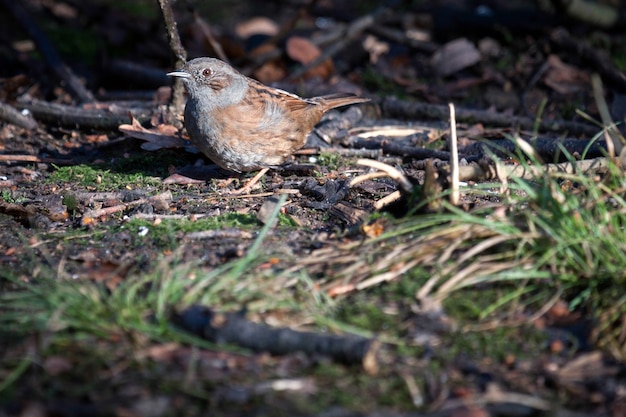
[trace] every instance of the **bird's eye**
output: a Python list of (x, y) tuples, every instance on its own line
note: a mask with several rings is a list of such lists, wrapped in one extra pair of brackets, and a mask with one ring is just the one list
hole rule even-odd
[(205, 68), (204, 70), (203, 68), (202, 75), (205, 77), (207, 77), (211, 75), (212, 73), (211, 69), (207, 68)]

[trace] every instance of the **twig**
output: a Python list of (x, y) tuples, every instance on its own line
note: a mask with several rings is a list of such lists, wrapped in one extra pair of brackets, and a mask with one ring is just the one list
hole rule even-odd
[(139, 219), (146, 220), (152, 222), (159, 222), (165, 220), (196, 220), (210, 216), (210, 214), (175, 214), (177, 215), (169, 214), (154, 214), (140, 213), (136, 213), (129, 216), (128, 215), (128, 219)]
[[(187, 55), (186, 51), (182, 45), (177, 28), (177, 26), (169, 0), (158, 0), (162, 14), (171, 51), (176, 62), (175, 61), (176, 68), (182, 67), (185, 63), (187, 59)], [(182, 113), (185, 102), (184, 91), (184, 87), (180, 78), (176, 77), (175, 78), (173, 86), (172, 105), (177, 113)]]
[[(567, 162), (556, 164), (548, 164), (541, 166), (505, 165), (502, 170), (506, 176), (531, 180), (542, 177), (547, 173), (560, 173), (567, 174), (582, 173), (589, 175), (597, 172), (608, 167), (608, 162), (606, 158), (591, 159), (573, 162)], [(478, 181), (499, 178), (494, 168), (487, 168), (476, 163), (472, 163), (465, 166), (460, 166), (460, 181)]]
[(95, 102), (95, 99), (91, 92), (86, 89), (72, 71), (63, 62), (60, 56), (52, 44), (34, 20), (30, 16), (20, 1), (10, 0), (3, 0), (4, 7), (12, 13), (15, 18), (25, 29), (36, 44), (38, 49), (43, 56), (45, 60), (60, 80), (65, 83), (69, 92), (81, 102)]
[[(461, 154), (481, 157), (487, 153), (491, 152), (500, 157), (506, 157), (515, 156), (517, 151), (522, 143), (526, 143), (532, 146), (532, 150), (528, 149), (523, 151), (532, 157), (539, 160), (552, 161), (556, 158), (566, 161), (565, 152), (570, 154), (583, 156), (587, 159), (603, 156), (603, 153), (606, 149), (606, 142), (599, 140), (592, 141), (581, 139), (570, 139), (572, 138), (561, 139), (542, 137), (534, 139), (530, 142), (526, 139), (515, 137), (514, 140), (508, 139), (498, 139), (486, 141), (481, 141), (465, 146), (460, 149)], [(484, 149), (487, 148), (489, 152)]]
[(550, 66), (548, 59), (545, 60), (545, 61), (533, 75), (529, 81), (525, 83), (524, 88), (521, 94), (521, 100), (523, 107), (524, 112), (527, 116), (531, 117), (536, 117), (540, 115), (540, 111), (537, 115), (533, 115), (529, 108), (527, 104), (527, 99), (530, 91), (534, 89), (536, 85), (546, 72), (549, 70)]
[(594, 73), (591, 78), (594, 97), (603, 125), (605, 129), (604, 133), (610, 157), (614, 157), (620, 155), (624, 146), (624, 138), (617, 128), (612, 118), (604, 96), (604, 92), (601, 78), (598, 74)]
[(125, 210), (130, 207), (148, 203), (151, 204), (157, 204), (162, 205), (167, 203), (172, 200), (172, 195), (170, 191), (167, 191), (151, 197), (142, 198), (129, 202), (113, 206), (100, 209), (91, 210), (85, 213), (83, 217), (83, 221), (90, 219), (98, 218), (119, 212)]
[(174, 323), (186, 330), (214, 343), (231, 344), (259, 352), (268, 352), (274, 355), (283, 355), (298, 352), (302, 352), (308, 355), (323, 355), (335, 361), (346, 364), (360, 364), (365, 367), (367, 371), (374, 372), (377, 367), (375, 357), (380, 346), (375, 340), (349, 335), (345, 336), (296, 331), (288, 328), (275, 328), (262, 324), (255, 323), (248, 320), (240, 313), (220, 313), (199, 305), (194, 305), (174, 316)]
[[(449, 114), (449, 110), (447, 106), (430, 104), (418, 102), (412, 102), (402, 101), (395, 98), (386, 98), (382, 100), (381, 107), (385, 116), (390, 117), (402, 117), (410, 119), (423, 118), (427, 118), (439, 120), (444, 120), (448, 118)], [(458, 108), (456, 112), (457, 121), (461, 122), (472, 123), (481, 122), (488, 125), (497, 126), (516, 126), (526, 130), (532, 130), (535, 125), (535, 120), (527, 117), (514, 116), (477, 110)], [(563, 133), (564, 130), (573, 135), (579, 135), (592, 136), (598, 133), (598, 128), (587, 124), (577, 122), (553, 120), (555, 121), (542, 121), (540, 124), (540, 130)]]
[[(380, 170), (384, 172), (391, 178), (397, 182), (401, 187), (403, 191), (410, 194), (413, 190), (413, 186), (406, 176), (401, 172), (395, 168), (391, 166), (378, 161), (371, 160), (365, 159), (361, 159), (357, 161), (358, 165), (366, 166)], [(360, 182), (359, 177), (355, 177), (350, 183), (350, 186), (354, 185)]]
[(450, 154), (450, 166), (451, 188), (450, 202), (454, 205), (458, 205), (460, 200), (459, 183), (459, 160), (457, 140), (456, 120), (455, 113), (455, 108), (453, 103), (449, 103), (450, 115), (450, 125), (451, 133), (449, 142)]
[(251, 239), (255, 236), (251, 232), (234, 228), (228, 228), (230, 229), (210, 230), (206, 230), (188, 233), (184, 235), (185, 239), (193, 240), (214, 239)]
[(194, 20), (196, 24), (201, 30), (204, 36), (211, 46), (215, 52), (218, 58), (225, 62), (230, 63), (228, 58), (219, 42), (218, 43), (211, 31), (209, 25), (198, 13), (194, 8), (193, 12)]
[(133, 115), (142, 122), (149, 119), (150, 115), (145, 109), (130, 109), (126, 108), (90, 109), (53, 103), (26, 97), (19, 97), (17, 103), (17, 108), (26, 109), (30, 111), (36, 119), (47, 123), (74, 128), (116, 130), (120, 124), (128, 123), (131, 119), (129, 113), (133, 112)]
[(372, 159), (380, 157), (383, 151), (382, 149), (362, 149), (342, 148), (331, 147), (327, 148), (307, 148), (296, 151), (293, 155), (318, 155), (321, 153), (337, 154), (346, 157), (353, 157), (368, 158)]
[(374, 207), (376, 210), (380, 210), (386, 206), (402, 198), (402, 194), (398, 191), (394, 191), (394, 192), (378, 200), (374, 203)]
[(450, 152), (446, 151), (403, 145), (391, 142), (383, 143), (382, 148), (384, 154), (396, 155), (405, 157), (409, 157), (416, 160), (431, 159), (449, 160), (450, 156)]
[(0, 119), (17, 126), (30, 130), (35, 130), (38, 126), (36, 120), (34, 120), (30, 114), (25, 115), (13, 107), (6, 103), (0, 102)]
[(61, 165), (73, 165), (76, 161), (72, 159), (43, 158), (32, 155), (0, 155), (0, 162), (23, 162), (46, 163), (51, 163)]

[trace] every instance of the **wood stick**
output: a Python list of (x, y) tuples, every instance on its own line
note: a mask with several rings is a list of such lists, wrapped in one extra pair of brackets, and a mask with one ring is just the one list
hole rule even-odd
[(26, 9), (22, 6), (22, 2), (13, 0), (2, 0), (5, 8), (9, 10), (13, 16), (28, 33), (35, 43), (38, 49), (43, 56), (46, 62), (60, 80), (65, 83), (69, 92), (82, 103), (95, 102), (95, 99), (91, 92), (85, 88), (81, 82), (74, 74), (70, 68), (66, 66), (51, 42), (35, 21), (31, 18)]
[[(425, 118), (441, 120), (447, 119), (449, 115), (449, 110), (447, 106), (441, 105), (436, 105), (419, 102), (412, 102), (404, 101), (391, 97), (382, 100), (381, 105), (384, 115), (388, 117), (400, 117), (410, 119), (420, 119)], [(498, 126), (516, 126), (524, 130), (532, 131), (535, 125), (535, 120), (530, 118), (517, 116), (512, 116), (499, 113), (492, 113), (485, 111), (457, 108), (456, 115), (458, 122), (473, 123), (481, 122), (487, 125)], [(547, 131), (563, 133), (565, 131), (571, 135), (583, 135), (590, 137), (598, 133), (599, 129), (594, 126), (583, 123), (567, 121), (542, 121), (539, 126), (541, 131)]]
[[(169, 0), (158, 0), (161, 10), (171, 51), (175, 59), (176, 68), (182, 67), (185, 63), (187, 59), (187, 53), (181, 42), (173, 12)], [(183, 81), (177, 77), (175, 78), (173, 87), (172, 96), (172, 105), (177, 113), (182, 114), (185, 102)]]
[(17, 107), (23, 109), (27, 109), (33, 114), (36, 119), (47, 123), (74, 128), (91, 129), (117, 130), (119, 125), (130, 122), (131, 118), (129, 114), (132, 110), (134, 116), (142, 122), (149, 119), (150, 115), (148, 110), (144, 109), (137, 109), (119, 108), (114, 111), (110, 109), (86, 109), (81, 107), (71, 106), (24, 97), (19, 97), (17, 103)]
[(34, 120), (31, 114), (25, 115), (10, 105), (2, 102), (0, 102), (0, 119), (17, 126), (30, 130), (35, 130), (38, 126), (36, 120)]
[(220, 313), (204, 306), (194, 305), (174, 316), (174, 322), (183, 329), (214, 343), (229, 344), (246, 348), (259, 352), (268, 352), (274, 355), (283, 355), (300, 352), (310, 355), (322, 355), (328, 357), (337, 362), (347, 364), (361, 364), (369, 372), (375, 373), (377, 366), (375, 357), (380, 345), (374, 340), (351, 335), (345, 336), (297, 331), (287, 328), (276, 328), (249, 321), (240, 313)]

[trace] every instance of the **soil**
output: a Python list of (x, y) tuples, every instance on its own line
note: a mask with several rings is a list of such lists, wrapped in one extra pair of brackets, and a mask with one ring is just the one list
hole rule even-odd
[[(313, 134), (307, 146), (282, 168), (270, 170), (249, 195), (235, 193), (252, 175), (236, 175), (215, 169), (209, 160), (189, 147), (148, 149), (145, 142), (113, 129), (86, 129), (41, 122), (38, 129), (24, 129), (3, 121), (0, 130), (1, 155), (34, 156), (32, 161), (4, 160), (0, 163), (0, 267), (22, 282), (29, 282), (54, 271), (59, 277), (104, 282), (112, 292), (126, 277), (156, 273), (164, 258), (209, 271), (246, 256), (281, 194), (288, 195), (278, 220), (265, 239), (258, 259), (284, 264), (255, 267), (254, 271), (306, 270), (307, 261), (347, 244), (357, 244), (387, 228), (411, 211), (407, 203), (392, 205), (382, 217), (375, 204), (401, 187), (388, 176), (350, 186), (351, 179), (370, 170), (357, 163), (363, 149), (346, 140), (357, 132), (373, 132), (383, 126), (413, 130), (402, 139), (435, 150), (447, 151), (447, 124), (440, 120), (395, 118), (385, 113), (379, 97), (392, 94), (441, 105), (453, 100), (464, 107), (524, 117), (549, 96), (544, 117), (583, 123), (581, 117), (569, 117), (571, 103), (579, 103), (597, 117), (588, 85), (588, 69), (553, 63), (547, 70), (550, 77), (525, 89), (525, 83), (547, 59), (547, 34), (500, 44), (500, 54), (444, 78), (428, 69), (430, 54), (392, 42), (393, 54), (376, 65), (358, 55), (374, 54), (360, 49), (339, 57), (332, 78), (322, 82), (311, 80), (279, 85), (292, 91), (320, 94), (346, 86), (376, 100), (360, 110), (333, 111), (327, 120), (345, 121), (343, 128), (332, 130), (334, 142), (328, 144)], [(42, 367), (47, 385), (40, 385), (37, 372), (27, 374), (0, 407), (0, 416), (63, 415), (201, 415), (208, 410), (220, 410), (227, 415), (392, 415), (483, 416), (544, 415), (574, 416), (593, 415), (617, 416), (626, 414), (625, 365), (611, 360), (587, 344), (590, 318), (578, 316), (571, 322), (554, 319), (502, 331), (497, 342), (483, 339), (478, 331), (467, 337), (467, 350), (455, 351), (449, 347), (459, 334), (446, 315), (431, 317), (416, 311), (412, 300), (396, 300), (383, 284), (370, 289), (371, 293), (350, 292), (354, 304), (370, 302), (400, 321), (406, 340), (426, 340), (420, 357), (405, 357), (390, 348), (381, 376), (366, 375), (359, 366), (336, 370), (326, 359), (294, 354), (282, 356), (202, 349), (185, 344), (141, 343), (142, 351), (118, 333), (85, 345), (73, 342), (65, 347), (74, 353), (47, 352)], [(85, 29), (78, 16), (58, 11), (65, 7), (91, 19), (108, 42), (125, 37), (126, 59), (166, 70), (169, 58), (164, 36), (138, 47), (130, 40), (148, 36), (159, 18), (133, 20), (135, 15), (101, 4), (82, 6), (74, 2), (28, 1), (29, 13), (57, 28), (60, 21), (72, 21), (76, 31)], [(75, 99), (57, 82), (43, 76), (45, 65), (28, 54), (15, 52), (4, 71), (3, 98), (8, 102), (27, 90), (38, 99), (77, 106)], [(134, 96), (157, 91), (157, 85), (134, 90), (126, 85), (113, 87), (111, 79), (119, 75), (106, 65), (87, 78), (90, 90), (121, 98), (120, 90)], [(423, 184), (425, 172), (419, 159), (383, 153), (380, 147), (370, 157), (399, 169), (414, 183)], [(486, 128), (479, 123), (459, 123), (461, 145), (473, 144), (475, 136), (505, 136), (508, 127)], [(165, 121), (162, 101), (149, 99), (141, 103), (154, 111), (144, 126), (154, 130)], [(297, 318), (281, 317), (281, 309), (269, 312), (254, 311), (251, 320), (290, 325)], [(460, 206), (466, 210), (498, 202), (498, 198), (464, 194)], [(41, 341), (8, 342), (7, 357), (19, 357)], [(331, 264), (308, 270), (318, 286), (340, 266)], [(493, 357), (471, 353), (488, 351), (490, 343), (502, 345), (510, 354)], [(88, 380), (90, 371), (99, 379), (88, 383), (93, 392), (81, 394), (80, 377)], [(330, 386), (352, 398), (324, 400)], [(338, 308), (338, 316), (356, 314), (347, 302)], [(95, 356), (94, 363), (76, 365), (74, 357)], [(297, 388), (278, 389), (271, 384), (277, 381), (292, 382)], [(354, 7), (339, 8), (353, 20), (357, 15)], [(440, 372), (424, 363), (430, 360), (443, 368)], [(137, 355), (131, 362), (123, 357), (130, 351)], [(178, 223), (163, 232), (158, 225)], [(399, 292), (407, 282), (388, 287)], [(362, 404), (354, 404), (354, 395), (363, 396)], [(499, 70), (503, 62), (517, 62)], [(415, 414), (413, 405), (427, 414)], [(379, 319), (382, 332), (387, 318)], [(539, 347), (528, 339), (539, 338)], [(446, 347), (437, 352), (437, 341)], [(119, 351), (108, 351), (119, 342)]]

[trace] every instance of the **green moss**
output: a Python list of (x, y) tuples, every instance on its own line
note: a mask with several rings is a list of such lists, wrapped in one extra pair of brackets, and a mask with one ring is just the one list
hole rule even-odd
[(75, 194), (68, 193), (62, 196), (62, 204), (66, 206), (68, 213), (74, 214), (74, 213), (78, 208), (79, 204), (78, 199)]
[(13, 196), (11, 191), (9, 190), (2, 190), (2, 192), (0, 194), (0, 199), (8, 203), (14, 203), (17, 201), (16, 200)]
[(132, 236), (134, 236), (138, 244), (146, 239), (153, 242), (154, 245), (158, 247), (171, 248), (175, 247), (182, 236), (187, 233), (228, 228), (249, 229), (256, 227), (259, 223), (255, 216), (235, 213), (229, 213), (222, 215), (202, 218), (194, 221), (186, 219), (165, 220), (155, 225), (153, 222), (141, 219), (133, 219), (129, 222), (121, 227), (130, 230)]
[(398, 324), (396, 316), (385, 313), (382, 308), (384, 301), (378, 297), (374, 297), (370, 294), (360, 293), (352, 297), (350, 302), (345, 302), (340, 304), (337, 311), (337, 320), (358, 328), (365, 329), (372, 332), (389, 331), (393, 331), (394, 326)]
[(278, 225), (292, 228), (299, 227), (298, 223), (294, 220), (291, 216), (283, 214), (279, 214), (278, 219)]
[(337, 170), (341, 159), (340, 155), (330, 152), (321, 152), (317, 159), (318, 164), (325, 166), (330, 170)]
[(77, 184), (81, 186), (89, 187), (99, 191), (112, 190), (116, 190), (126, 188), (134, 188), (155, 187), (161, 185), (161, 180), (139, 172), (133, 173), (121, 173), (111, 172), (109, 168), (85, 165), (75, 165), (77, 166), (58, 167), (49, 178), (48, 182), (53, 183), (59, 182)]
[(449, 349), (442, 350), (449, 359), (460, 357), (477, 359), (488, 358), (494, 362), (503, 361), (511, 355), (517, 358), (534, 358), (547, 347), (547, 334), (531, 326), (515, 327), (498, 326), (489, 331), (475, 332), (464, 332), (448, 335), (446, 344), (449, 344)]
[(316, 401), (317, 406), (330, 407), (343, 407), (357, 411), (368, 411), (377, 407), (392, 407), (396, 409), (407, 409), (413, 407), (404, 382), (400, 376), (388, 370), (374, 378), (364, 373), (360, 370), (356, 371), (352, 368), (347, 368), (343, 366), (330, 364), (319, 364), (312, 372), (320, 386), (332, 386), (337, 388), (332, 390), (324, 390), (322, 394)]
[(217, 216), (206, 217), (193, 221), (187, 219), (167, 220), (162, 221), (160, 224), (156, 225), (149, 221), (138, 219), (134, 219), (129, 222), (128, 226), (133, 229), (141, 227), (147, 227), (154, 231), (167, 229), (171, 231), (187, 233), (199, 231), (226, 228), (230, 228), (249, 229), (260, 224), (255, 216), (247, 214), (232, 213), (228, 213), (223, 215)]

